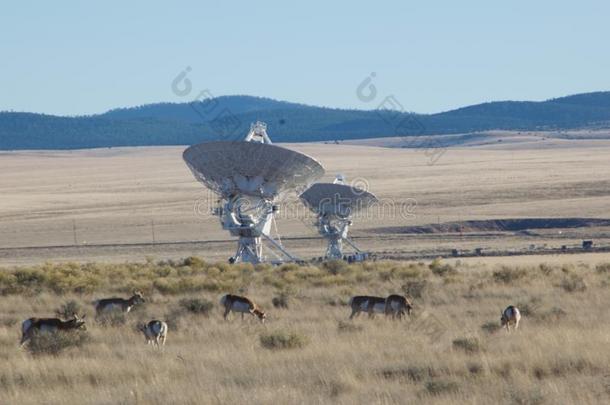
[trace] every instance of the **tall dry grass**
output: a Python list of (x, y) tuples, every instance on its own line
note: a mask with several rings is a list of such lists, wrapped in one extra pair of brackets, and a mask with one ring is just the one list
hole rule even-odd
[[(178, 262), (112, 265), (104, 264), (64, 264), (0, 270), (0, 404), (44, 404), (286, 403), (513, 403), (517, 404), (606, 403), (610, 400), (610, 265), (594, 267), (576, 264), (517, 267), (432, 263), (381, 262), (361, 264), (328, 263), (319, 267), (287, 265), (281, 267), (215, 264), (191, 258)], [(93, 317), (92, 299), (110, 295), (127, 295), (134, 287), (144, 290), (148, 303), (130, 313), (124, 325), (105, 327), (88, 321), (88, 342), (55, 355), (33, 355), (18, 346), (20, 322), (30, 316), (51, 316), (72, 299)], [(349, 296), (357, 294), (383, 294), (408, 291), (414, 298), (414, 313), (408, 321), (394, 322), (381, 318), (347, 321)], [(265, 326), (254, 319), (223, 321), (218, 301), (225, 291), (250, 295), (269, 313)], [(158, 351), (147, 345), (134, 326), (153, 317), (167, 320), (170, 326), (166, 348)], [(501, 310), (511, 303), (522, 308), (523, 318), (519, 331), (509, 334), (497, 328)], [(273, 307), (272, 299), (283, 296), (289, 308)], [(206, 300), (216, 305), (209, 311), (194, 311), (190, 308), (207, 308)]]

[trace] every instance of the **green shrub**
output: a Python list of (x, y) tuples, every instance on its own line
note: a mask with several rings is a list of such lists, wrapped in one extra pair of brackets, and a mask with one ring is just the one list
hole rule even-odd
[(459, 386), (456, 382), (452, 381), (444, 380), (434, 380), (426, 383), (425, 386), (427, 392), (431, 395), (438, 395), (454, 393), (459, 391)]
[(349, 264), (342, 260), (330, 260), (332, 261), (327, 261), (322, 264), (323, 269), (333, 275), (345, 274), (349, 272), (350, 268)]
[(511, 390), (510, 395), (513, 403), (517, 405), (541, 405), (547, 402), (543, 394), (538, 387), (532, 390), (523, 392), (524, 391)]
[(552, 307), (550, 310), (542, 314), (541, 314), (540, 318), (547, 321), (551, 321), (553, 322), (558, 321), (566, 317), (567, 315), (566, 311), (559, 307)]
[(212, 302), (204, 299), (196, 298), (187, 298), (179, 300), (179, 305), (187, 311), (191, 313), (201, 315), (208, 316), (211, 310), (213, 309), (214, 305)]
[(467, 369), (471, 375), (476, 376), (483, 374), (484, 370), (483, 364), (471, 362), (473, 363), (467, 363)]
[(454, 275), (458, 273), (457, 269), (449, 264), (443, 264), (439, 257), (430, 263), (429, 268), (432, 272), (434, 274), (441, 277), (450, 275)]
[(546, 276), (550, 276), (553, 272), (553, 267), (550, 265), (545, 263), (541, 263), (538, 267), (541, 273)]
[(434, 369), (427, 367), (408, 366), (404, 367), (386, 368), (381, 370), (378, 374), (386, 379), (395, 380), (407, 380), (413, 382), (419, 382), (426, 378), (431, 378), (436, 377), (438, 373)]
[(427, 287), (428, 283), (425, 279), (420, 281), (409, 281), (402, 286), (403, 291), (407, 296), (415, 298), (422, 298), (422, 296)]
[(531, 317), (537, 317), (540, 315), (541, 305), (542, 307), (541, 300), (537, 297), (532, 297), (529, 301), (517, 302), (516, 306), (519, 310), (522, 316)]
[(576, 274), (572, 274), (568, 277), (564, 277), (560, 284), (561, 288), (563, 288), (566, 292), (570, 293), (577, 292), (581, 292), (585, 291), (587, 287), (585, 283), (583, 278)]
[(12, 317), (7, 317), (9, 318), (2, 318), (0, 321), (0, 325), (4, 326), (8, 328), (11, 328), (19, 322), (20, 321), (16, 318)]
[(601, 274), (602, 273), (610, 273), (610, 263), (602, 263), (604, 264), (600, 264), (596, 265), (596, 271)]
[(260, 336), (260, 342), (263, 347), (270, 350), (303, 348), (308, 342), (307, 337), (293, 332), (279, 331), (265, 333)]
[(523, 278), (527, 275), (526, 269), (522, 268), (513, 268), (502, 266), (500, 269), (493, 272), (493, 277), (495, 281), (503, 283), (508, 284), (512, 283)]
[(96, 320), (101, 326), (118, 327), (125, 325), (127, 321), (126, 315), (124, 312), (117, 310), (113, 311), (108, 311), (103, 313), (96, 317)]
[(287, 293), (286, 292), (282, 292), (277, 296), (272, 298), (272, 303), (275, 308), (282, 308), (287, 309), (289, 306), (289, 297)]
[(501, 325), (499, 321), (495, 322), (496, 321), (488, 321), (481, 326), (481, 329), (490, 334), (497, 332), (501, 327)]
[(481, 346), (479, 340), (473, 337), (471, 338), (460, 338), (453, 340), (452, 344), (455, 349), (461, 349), (467, 353), (472, 354), (477, 353), (481, 351)]
[(362, 325), (359, 325), (352, 322), (344, 321), (339, 321), (338, 324), (338, 332), (341, 333), (350, 333), (359, 332), (363, 330), (364, 329)]
[(81, 347), (90, 340), (89, 336), (85, 330), (78, 330), (76, 331), (61, 331), (53, 333), (34, 333), (27, 343), (27, 348), (30, 353), (34, 355), (57, 355), (68, 348), (77, 347)]
[(199, 257), (191, 256), (185, 259), (184, 258), (183, 266), (186, 266), (194, 268), (203, 269), (206, 265), (205, 261)]

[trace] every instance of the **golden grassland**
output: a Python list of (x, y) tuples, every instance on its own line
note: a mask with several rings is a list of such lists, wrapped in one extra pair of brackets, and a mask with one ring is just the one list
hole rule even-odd
[[(0, 153), (0, 249), (28, 246), (70, 246), (76, 241), (78, 248), (0, 250), (0, 265), (34, 264), (46, 261), (144, 261), (147, 255), (162, 259), (198, 255), (214, 260), (227, 260), (235, 251), (235, 242), (209, 212), (218, 199), (196, 181), (182, 160), (183, 146), (166, 147), (120, 148), (73, 151), (21, 151)], [(607, 169), (610, 141), (593, 145), (583, 141), (574, 141), (569, 148), (548, 146), (540, 149), (513, 149), (507, 142), (486, 147), (450, 148), (432, 166), (424, 150), (344, 145), (302, 144), (283, 145), (303, 152), (318, 159), (327, 168), (323, 181), (332, 181), (336, 173), (343, 173), (349, 181), (368, 182), (369, 187), (391, 210), (357, 217), (350, 232), (364, 251), (419, 252), (457, 249), (492, 248), (525, 248), (531, 244), (578, 245), (585, 238), (608, 244), (608, 229), (597, 232), (588, 229), (555, 231), (533, 236), (520, 234), (501, 237), (466, 235), (409, 235), (373, 230), (379, 228), (432, 224), (440, 222), (510, 218), (585, 217), (608, 218), (610, 173)], [(282, 207), (276, 225), (289, 252), (305, 259), (322, 255), (326, 246), (313, 227), (313, 218), (301, 203), (294, 203), (295, 195)], [(131, 243), (150, 243), (153, 239), (153, 220), (156, 245), (120, 247), (112, 244)], [(199, 244), (166, 245), (162, 242), (207, 241)], [(401, 208), (414, 203), (410, 216), (401, 215)], [(290, 237), (308, 237), (312, 239), (291, 241)]]
[[(548, 263), (520, 265), (460, 262), (374, 262), (349, 265), (339, 261), (305, 266), (289, 264), (276, 267), (210, 263), (194, 257), (177, 261), (113, 264), (50, 264), (0, 270), (0, 404), (46, 403), (51, 404), (282, 403), (512, 403), (516, 404), (607, 403), (610, 399), (610, 313), (609, 309), (610, 263)], [(127, 297), (133, 289), (142, 289), (148, 301), (128, 315), (123, 326), (102, 326), (88, 318), (89, 341), (55, 355), (37, 354), (18, 348), (21, 321), (32, 316), (54, 316), (54, 311), (71, 300), (93, 319), (93, 299), (116, 295)], [(396, 292), (411, 296), (415, 312), (404, 322), (362, 316), (348, 322), (350, 296), (362, 294), (383, 295)], [(222, 320), (219, 298), (228, 291), (248, 295), (268, 312), (268, 322), (263, 325), (253, 318)], [(149, 347), (134, 326), (153, 317), (167, 320), (170, 326), (166, 348), (159, 350)], [(498, 331), (500, 311), (510, 304), (518, 305), (524, 317), (517, 332)], [(184, 300), (211, 301), (215, 307), (202, 313), (189, 312)]]

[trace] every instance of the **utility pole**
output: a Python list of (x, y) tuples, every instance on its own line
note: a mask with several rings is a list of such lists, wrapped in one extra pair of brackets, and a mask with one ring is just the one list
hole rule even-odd
[(73, 238), (74, 246), (76, 246), (78, 245), (76, 229), (76, 223), (74, 218), (72, 222), (73, 234)]
[(154, 219), (151, 219), (151, 225), (152, 241), (153, 246), (156, 242), (155, 227)]

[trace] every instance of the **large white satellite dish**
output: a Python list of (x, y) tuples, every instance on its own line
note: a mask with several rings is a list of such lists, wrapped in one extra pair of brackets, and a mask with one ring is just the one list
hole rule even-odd
[(184, 160), (197, 179), (220, 196), (224, 205), (217, 211), (223, 228), (239, 238), (237, 251), (230, 261), (257, 263), (264, 261), (262, 238), (267, 241), (289, 259), (296, 260), (279, 243), (270, 236), (271, 225), (278, 210), (277, 198), (281, 193), (307, 186), (324, 174), (324, 170), (320, 163), (308, 156), (288, 149), (273, 145), (266, 132), (266, 125), (260, 121), (251, 125), (250, 131), (243, 141), (220, 141), (204, 143), (188, 147), (183, 154)]
[(299, 196), (306, 206), (316, 214), (316, 225), (320, 234), (327, 240), (328, 245), (325, 257), (329, 259), (341, 259), (343, 255), (343, 241), (348, 243), (358, 254), (364, 254), (348, 237), (349, 228), (352, 224), (352, 218), (355, 213), (369, 207), (379, 200), (370, 192), (344, 184), (343, 176), (337, 176), (335, 183), (316, 183)]

